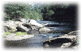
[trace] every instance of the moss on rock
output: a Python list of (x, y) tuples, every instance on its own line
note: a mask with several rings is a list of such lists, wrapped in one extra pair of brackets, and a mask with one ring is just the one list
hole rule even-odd
[(5, 32), (4, 35), (5, 36), (10, 35), (8, 34), (12, 34), (9, 32)]
[(16, 32), (16, 36), (24, 35), (28, 35), (27, 34), (26, 32)]

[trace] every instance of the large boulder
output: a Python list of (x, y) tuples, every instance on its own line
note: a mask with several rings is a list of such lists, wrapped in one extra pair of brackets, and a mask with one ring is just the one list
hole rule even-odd
[(16, 27), (18, 31), (28, 32), (30, 30), (28, 26), (30, 25), (26, 26), (24, 26), (25, 23), (26, 25), (26, 23), (18, 21), (17, 21), (14, 23), (18, 26)]
[(15, 21), (11, 21), (11, 20), (6, 24), (5, 25), (13, 29), (16, 29), (17, 25), (13, 22)]
[(42, 27), (44, 26), (40, 24), (35, 21), (36, 20), (30, 19), (29, 22), (31, 25), (34, 25), (38, 27)]
[[(67, 48), (71, 47), (72, 48), (78, 45), (78, 37), (76, 32), (78, 31), (73, 31), (71, 32), (70, 32), (67, 34), (62, 35), (58, 37), (57, 37), (47, 40), (44, 41), (43, 44), (44, 47), (55, 47), (58, 48), (56, 47), (61, 48)], [(69, 36), (69, 34), (70, 34), (70, 35)]]
[(13, 22), (15, 21), (8, 20), (10, 21), (6, 21), (4, 24), (5, 31), (8, 31), (13, 29), (14, 31), (18, 30), (16, 29), (17, 25)]
[(7, 31), (11, 29), (14, 29), (14, 31), (18, 31), (16, 30), (21, 31), (26, 31), (27, 32), (31, 30), (39, 30), (41, 32), (45, 31), (43, 32), (49, 32), (50, 30), (50, 29), (45, 27), (41, 24), (37, 23), (36, 21), (32, 19), (28, 19), (27, 21), (29, 22), (27, 24), (26, 19), (20, 19), (20, 21), (12, 21), (10, 20), (6, 22), (4, 26), (5, 26), (5, 31)]
[(26, 26), (22, 25), (27, 23), (19, 21), (14, 21), (8, 20), (10, 21), (6, 21), (4, 24), (4, 30), (6, 31), (10, 31), (11, 29), (11, 32), (13, 28), (13, 32), (16, 32), (18, 30), (22, 31), (27, 32), (30, 30), (29, 27), (28, 28), (29, 24), (27, 24), (28, 26)]

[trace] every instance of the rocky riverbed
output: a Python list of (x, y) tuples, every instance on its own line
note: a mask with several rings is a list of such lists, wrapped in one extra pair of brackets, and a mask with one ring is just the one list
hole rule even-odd
[[(4, 45), (7, 47), (26, 47), (31, 48), (35, 47), (33, 48), (38, 47), (43, 47), (41, 48), (46, 47), (50, 47), (51, 49), (52, 46), (62, 48), (66, 48), (71, 47), (70, 45), (71, 45), (74, 44), (72, 45), (77, 44), (73, 42), (75, 42), (76, 39), (77, 41), (78, 34), (77, 36), (77, 31), (74, 31), (67, 27), (66, 26), (66, 23), (64, 28), (63, 27), (61, 29), (60, 26), (63, 25), (62, 23), (58, 25), (61, 25), (57, 27), (58, 26), (54, 27), (49, 27), (51, 28), (47, 27), (49, 24), (45, 24), (47, 25), (43, 24), (43, 21), (42, 24), (37, 22), (38, 21), (32, 20), (34, 19), (24, 20), (24, 21), (20, 19), (19, 21), (15, 21), (9, 20), (11, 21), (5, 21), (4, 26), (4, 31), (2, 32), (6, 33), (4, 32), (9, 32), (12, 34), (7, 33), (10, 35), (4, 36)], [(17, 35), (17, 32), (25, 32), (28, 34), (22, 35), (19, 34), (19, 36), (15, 36)], [(57, 25), (59, 24), (57, 23), (56, 23)], [(67, 28), (65, 30), (65, 27)], [(51, 21), (50, 23), (52, 23)], [(72, 48), (73, 47), (74, 47), (73, 45)], [(15, 30), (12, 30), (13, 29)], [(75, 41), (72, 41), (73, 40)], [(54, 41), (56, 42), (53, 42)], [(62, 42), (63, 41), (65, 42)], [(54, 46), (55, 45), (57, 46)]]
[[(78, 34), (77, 34), (77, 31), (73, 31), (68, 33), (68, 34), (65, 34), (58, 37), (55, 37), (56, 38), (50, 39), (43, 42), (43, 45), (45, 48), (53, 48), (54, 47), (54, 48), (75, 48), (75, 46), (77, 46), (78, 45)], [(77, 48), (77, 47), (76, 48)]]

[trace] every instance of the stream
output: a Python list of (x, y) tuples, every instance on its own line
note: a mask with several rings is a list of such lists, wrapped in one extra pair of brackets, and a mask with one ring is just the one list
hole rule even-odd
[(19, 46), (19, 47), (22, 46), (30, 48), (43, 48), (43, 41), (48, 40), (50, 37), (51, 39), (57, 37), (61, 35), (63, 35), (71, 31), (75, 30), (76, 29), (72, 28), (74, 26), (69, 27), (71, 26), (69, 24), (71, 23), (60, 23), (52, 21), (36, 21), (39, 23), (43, 25), (44, 25), (52, 30), (50, 33), (45, 33), (47, 34), (43, 33), (40, 33), (36, 30), (32, 30), (31, 33), (34, 34), (34, 37), (30, 38), (31, 39), (24, 40), (22, 40), (26, 42), (24, 43), (19, 45), (15, 45), (16, 47)]

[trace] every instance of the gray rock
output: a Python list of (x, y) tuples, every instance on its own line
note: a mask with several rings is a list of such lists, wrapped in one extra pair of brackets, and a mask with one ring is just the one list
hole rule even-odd
[(77, 35), (77, 31), (71, 31), (73, 32), (69, 32), (68, 35)]
[(73, 49), (77, 49), (78, 47), (78, 45), (72, 47)]
[(46, 33), (50, 32), (50, 29), (45, 27), (43, 27), (39, 29), (40, 34), (42, 32), (46, 32), (44, 33), (48, 32)]
[[(30, 29), (29, 28), (29, 24), (25, 23), (26, 22), (15, 21), (15, 24), (18, 26), (15, 28), (18, 28), (16, 29), (24, 32), (28, 32)], [(25, 26), (26, 25), (28, 26)]]
[(38, 27), (42, 27), (44, 26), (40, 24), (35, 21), (36, 20), (30, 19), (29, 24), (34, 25)]
[(9, 34), (11, 35), (8, 35), (7, 34), (6, 39), (10, 39), (14, 37), (16, 34)]
[[(31, 30), (37, 30), (41, 27), (45, 27), (44, 26), (36, 22), (35, 20), (31, 19), (27, 20), (30, 22), (26, 23), (26, 19), (21, 19), (23, 18), (19, 19), (21, 21), (14, 21), (10, 20), (5, 22), (4, 24), (5, 28), (4, 30), (7, 31), (13, 29), (15, 30), (13, 31), (17, 31), (18, 30), (27, 32)], [(47, 30), (48, 32), (48, 29)]]
[(72, 43), (70, 42), (66, 43), (63, 43), (60, 48), (69, 48), (67, 47), (71, 46)]
[(24, 39), (28, 39), (29, 38), (34, 37), (34, 35), (26, 35), (14, 36), (17, 34), (9, 34), (11, 35), (7, 35), (5, 39), (5, 40), (10, 41), (16, 41)]
[[(77, 40), (78, 40), (78, 37), (76, 31), (72, 31), (72, 33), (70, 33), (70, 36), (69, 33), (68, 34), (65, 34), (58, 37), (56, 37), (52, 39), (46, 40), (43, 43), (44, 46), (45, 46), (45, 43), (48, 44), (48, 47), (53, 46), (56, 47), (59, 44), (61, 45), (59, 46), (60, 48), (68, 48), (68, 47), (73, 47), (77, 45)], [(56, 44), (56, 45), (55, 44)], [(55, 46), (54, 45), (55, 45)]]
[(18, 20), (25, 23), (26, 21), (27, 20), (23, 18), (19, 18)]
[(8, 21), (5, 23), (4, 22), (4, 26), (9, 28), (12, 29), (17, 30), (16, 27), (18, 26), (13, 22), (15, 21), (10, 21), (12, 20)]

